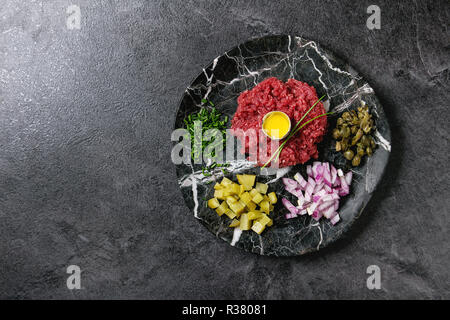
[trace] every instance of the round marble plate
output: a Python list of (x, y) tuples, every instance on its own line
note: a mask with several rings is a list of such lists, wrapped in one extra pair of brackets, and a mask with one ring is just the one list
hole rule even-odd
[[(183, 119), (190, 114), (199, 111), (202, 99), (207, 99), (213, 102), (218, 110), (232, 118), (237, 108), (237, 98), (242, 91), (250, 89), (263, 80), (269, 77), (276, 77), (283, 81), (293, 78), (307, 83), (315, 87), (319, 96), (326, 95), (324, 105), (336, 113), (329, 118), (329, 128), (323, 142), (319, 146), (319, 161), (328, 161), (345, 171), (353, 169), (354, 177), (350, 195), (341, 199), (339, 211), (342, 220), (333, 227), (328, 220), (323, 218), (318, 222), (307, 215), (288, 220), (284, 216), (287, 212), (279, 200), (274, 210), (274, 224), (260, 235), (250, 231), (241, 232), (238, 228), (229, 228), (230, 219), (224, 215), (220, 217), (212, 210), (206, 207), (206, 200), (212, 197), (214, 184), (211, 179), (221, 180), (222, 172), (213, 177), (203, 177), (200, 165), (177, 165), (176, 169), (179, 185), (186, 203), (196, 219), (215, 235), (233, 246), (262, 255), (285, 256), (294, 256), (321, 249), (341, 237), (361, 214), (380, 180), (388, 161), (391, 148), (390, 143), (390, 129), (382, 107), (373, 90), (350, 66), (314, 42), (298, 37), (284, 36), (268, 36), (248, 41), (230, 50), (213, 60), (187, 88), (181, 100), (175, 123), (175, 129), (184, 127)], [(334, 127), (337, 118), (344, 110), (358, 107), (362, 103), (367, 104), (375, 120), (377, 129), (374, 136), (378, 145), (372, 157), (366, 159), (354, 170), (339, 153), (335, 152), (330, 135), (330, 128)], [(290, 194), (284, 191), (280, 177), (293, 177), (296, 172), (301, 171), (305, 175), (305, 168), (312, 160), (306, 164), (280, 169), (274, 172), (263, 172), (246, 161), (232, 163), (228, 177), (236, 181), (236, 173), (252, 173), (258, 175), (257, 181), (269, 183), (271, 190), (277, 192), (279, 197), (285, 196), (295, 203)]]

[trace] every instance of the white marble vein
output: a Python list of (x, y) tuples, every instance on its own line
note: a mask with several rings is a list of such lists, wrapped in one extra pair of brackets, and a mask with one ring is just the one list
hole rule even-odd
[(235, 245), (239, 240), (241, 236), (242, 232), (242, 230), (241, 229), (237, 227), (238, 228), (234, 228), (233, 235), (233, 237), (230, 244), (232, 245), (230, 246), (235, 246)]
[(386, 139), (382, 136), (378, 130), (375, 130), (375, 135), (377, 144), (378, 144), (382, 147), (389, 152), (391, 152), (391, 143)]

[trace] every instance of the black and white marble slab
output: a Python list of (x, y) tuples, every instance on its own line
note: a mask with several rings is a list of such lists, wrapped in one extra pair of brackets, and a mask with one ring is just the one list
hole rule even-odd
[[(386, 167), (391, 149), (391, 139), (389, 125), (382, 107), (370, 85), (350, 66), (317, 43), (300, 37), (280, 35), (254, 39), (240, 45), (215, 58), (187, 88), (181, 100), (176, 119), (175, 128), (183, 128), (183, 119), (188, 115), (201, 109), (201, 99), (207, 99), (213, 102), (220, 111), (231, 119), (237, 107), (237, 98), (242, 91), (250, 89), (263, 80), (269, 77), (276, 77), (284, 81), (292, 78), (306, 82), (315, 87), (319, 96), (326, 95), (324, 106), (335, 113), (329, 120), (329, 129), (324, 140), (319, 146), (319, 160), (332, 162), (335, 166), (344, 170), (353, 170), (354, 176), (350, 195), (341, 200), (339, 211), (342, 220), (333, 227), (325, 218), (317, 222), (308, 215), (286, 220), (284, 216), (286, 211), (279, 201), (275, 207), (274, 225), (266, 230), (260, 235), (250, 231), (241, 232), (238, 228), (234, 229), (228, 227), (230, 220), (224, 216), (220, 217), (213, 211), (206, 207), (206, 200), (212, 197), (213, 187), (211, 180), (220, 180), (223, 176), (220, 171), (212, 177), (204, 177), (201, 172), (201, 166), (191, 165), (177, 165), (176, 171), (180, 188), (186, 203), (192, 212), (193, 218), (197, 219), (210, 231), (233, 246), (261, 255), (288, 256), (301, 255), (324, 247), (341, 237), (361, 214), (376, 188)], [(378, 145), (372, 157), (366, 158), (359, 167), (353, 169), (340, 153), (335, 152), (330, 134), (330, 128), (334, 127), (337, 117), (346, 110), (354, 108), (366, 103), (375, 120), (376, 130), (374, 136)], [(269, 175), (247, 161), (237, 161), (231, 164), (229, 178), (236, 180), (236, 173), (252, 173), (258, 175), (258, 181), (269, 183), (270, 189), (276, 192), (279, 197), (292, 195), (285, 192), (280, 177), (291, 177), (300, 170), (305, 175), (306, 164), (283, 168)]]

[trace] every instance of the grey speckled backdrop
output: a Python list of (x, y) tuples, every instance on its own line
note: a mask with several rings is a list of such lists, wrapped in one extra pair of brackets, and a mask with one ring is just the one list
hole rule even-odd
[[(313, 299), (358, 298), (368, 299), (413, 298), (450, 298), (449, 279), (449, 172), (448, 168), (449, 80), (449, 33), (450, 9), (448, 1), (326, 1), (39, 1), (5, 0), (0, 10), (0, 298), (52, 298), (75, 299), (104, 298), (236, 298)], [(210, 60), (237, 44), (251, 38), (274, 33), (289, 33), (315, 40), (352, 64), (374, 87), (390, 120), (393, 138), (391, 162), (380, 187), (358, 222), (346, 238), (317, 253), (297, 258), (279, 259), (258, 256), (236, 249), (217, 239), (195, 220), (184, 204), (177, 186), (174, 167), (169, 160), (170, 150), (169, 138), (179, 98), (190, 81)], [(73, 263), (82, 268), (82, 291), (66, 289), (66, 267)], [(382, 290), (368, 291), (366, 267), (378, 264), (382, 273)], [(381, 30), (368, 31), (366, 7), (373, 3), (381, 7)], [(73, 3), (81, 7), (81, 30), (66, 29), (67, 6)]]

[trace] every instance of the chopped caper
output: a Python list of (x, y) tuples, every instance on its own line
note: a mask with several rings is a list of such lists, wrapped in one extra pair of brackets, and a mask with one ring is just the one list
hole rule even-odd
[(354, 152), (352, 150), (348, 150), (344, 152), (344, 157), (348, 160), (352, 160), (354, 156)]
[(363, 134), (363, 132), (360, 128), (355, 135), (352, 140), (352, 145), (355, 145), (362, 136)]
[(359, 165), (361, 161), (361, 157), (359, 155), (355, 155), (353, 158), (352, 163), (353, 166), (357, 166)]
[(347, 121), (351, 121), (352, 118), (349, 112), (344, 112), (342, 116), (343, 120)]
[(371, 127), (370, 125), (367, 125), (362, 128), (364, 132), (365, 134), (366, 132), (366, 134), (370, 132), (372, 128)]
[(338, 139), (342, 136), (341, 133), (341, 131), (337, 129), (334, 129), (333, 132), (333, 138), (337, 140)]
[(340, 144), (341, 144), (341, 149), (342, 151), (346, 151), (348, 148), (348, 141), (346, 140), (342, 140)]
[(368, 137), (366, 136), (368, 135), (363, 135), (360, 142), (361, 142), (362, 146), (366, 147), (369, 146), (370, 142)]
[(358, 147), (357, 150), (357, 155), (361, 156), (362, 157), (365, 153), (365, 151), (363, 147)]
[(350, 137), (351, 131), (349, 127), (346, 127), (344, 130), (344, 132), (343, 137), (346, 138)]
[(336, 142), (336, 151), (342, 152), (345, 158), (352, 162), (352, 166), (357, 166), (360, 164), (361, 160), (364, 155), (372, 155), (376, 145), (374, 140), (370, 133), (375, 127), (373, 120), (368, 107), (365, 103), (361, 102), (361, 106), (343, 113), (341, 117), (338, 118), (336, 128), (332, 131), (332, 135)]

